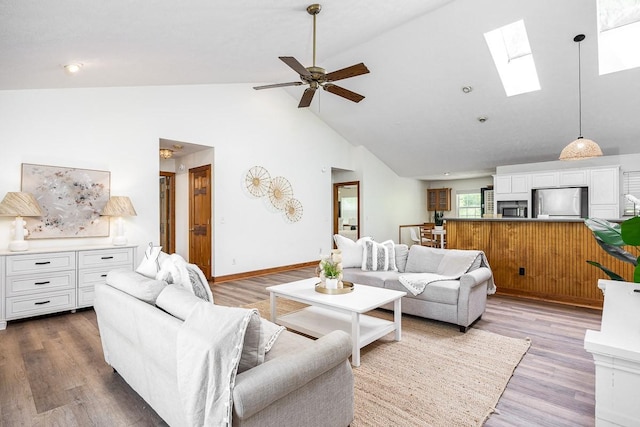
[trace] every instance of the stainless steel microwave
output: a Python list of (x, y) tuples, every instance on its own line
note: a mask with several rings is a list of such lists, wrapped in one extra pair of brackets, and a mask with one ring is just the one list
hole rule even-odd
[(519, 207), (515, 206), (513, 207), (502, 207), (502, 216), (503, 218), (507, 217), (518, 218), (526, 218), (528, 217), (527, 212), (527, 207)]

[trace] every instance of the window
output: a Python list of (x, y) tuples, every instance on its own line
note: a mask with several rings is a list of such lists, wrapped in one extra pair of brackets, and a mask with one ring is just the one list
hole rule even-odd
[(600, 75), (640, 67), (640, 50), (638, 46), (640, 42), (640, 0), (598, 0), (597, 4), (599, 70)]
[(499, 74), (507, 96), (511, 96), (534, 91), (540, 90), (540, 86), (531, 49), (523, 19), (483, 34), (490, 51)]
[[(640, 171), (632, 171), (628, 172), (623, 172), (623, 194), (625, 195), (624, 202), (624, 207), (623, 216), (635, 216), (640, 214), (640, 204), (636, 201), (640, 199)], [(627, 196), (631, 194), (631, 198)]]
[(456, 193), (457, 205), (457, 218), (481, 218), (481, 196), (480, 192), (472, 191), (462, 191)]

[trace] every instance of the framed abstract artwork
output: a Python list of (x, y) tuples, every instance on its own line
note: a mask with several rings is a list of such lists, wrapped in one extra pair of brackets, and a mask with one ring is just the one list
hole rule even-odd
[(29, 164), (22, 163), (22, 191), (32, 193), (36, 198), (43, 212), (43, 217), (25, 218), (30, 239), (92, 237), (104, 237), (109, 235), (109, 219), (101, 219), (100, 214), (110, 197), (110, 172), (104, 171), (52, 166)]

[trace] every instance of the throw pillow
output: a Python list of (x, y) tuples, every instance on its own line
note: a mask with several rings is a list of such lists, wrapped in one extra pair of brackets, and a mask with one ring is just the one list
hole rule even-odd
[(370, 241), (364, 242), (364, 248), (361, 269), (367, 271), (381, 271), (392, 270), (397, 271), (395, 260), (394, 241), (389, 240), (381, 243)]
[(439, 249), (418, 245), (412, 245), (409, 252), (405, 269), (405, 272), (410, 273), (436, 273), (446, 250), (444, 249)]
[(128, 269), (115, 269), (108, 272), (106, 279), (107, 284), (136, 298), (151, 304), (155, 304), (157, 298), (161, 292), (167, 285), (166, 281), (154, 280), (146, 277)]
[(262, 326), (262, 322), (257, 310), (253, 308), (253, 312), (249, 317), (247, 326), (245, 331), (244, 342), (241, 357), (237, 371), (238, 374), (261, 364), (264, 362), (265, 352), (265, 342), (263, 341)]
[(395, 259), (397, 270), (400, 272), (405, 272), (407, 261), (409, 250), (408, 245), (404, 244), (399, 244), (394, 246), (395, 254)]
[(150, 278), (155, 278), (156, 274), (160, 269), (160, 264), (159, 257), (162, 247), (163, 246), (155, 246), (150, 242), (146, 250), (142, 261), (138, 267), (137, 266), (136, 272)]
[(372, 240), (371, 237), (363, 237), (354, 242), (353, 240), (338, 234), (334, 234), (334, 240), (337, 248), (341, 250), (343, 268), (348, 268), (361, 267), (362, 263), (364, 242)]

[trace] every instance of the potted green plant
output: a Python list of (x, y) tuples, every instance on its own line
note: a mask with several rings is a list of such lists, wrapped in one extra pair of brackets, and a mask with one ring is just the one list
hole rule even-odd
[(434, 214), (434, 222), (436, 229), (442, 229), (444, 220), (443, 218), (444, 214), (442, 211), (435, 211)]
[[(591, 230), (596, 241), (605, 251), (615, 258), (635, 265), (633, 282), (640, 283), (640, 268), (639, 263), (640, 247), (640, 217), (637, 216), (626, 220), (620, 224), (614, 223), (601, 219), (590, 218), (585, 220), (585, 225)], [(624, 278), (597, 262), (588, 260), (586, 262), (599, 268), (609, 276), (613, 280), (622, 281), (626, 281)], [(633, 247), (635, 251), (635, 255), (623, 248), (626, 247)]]

